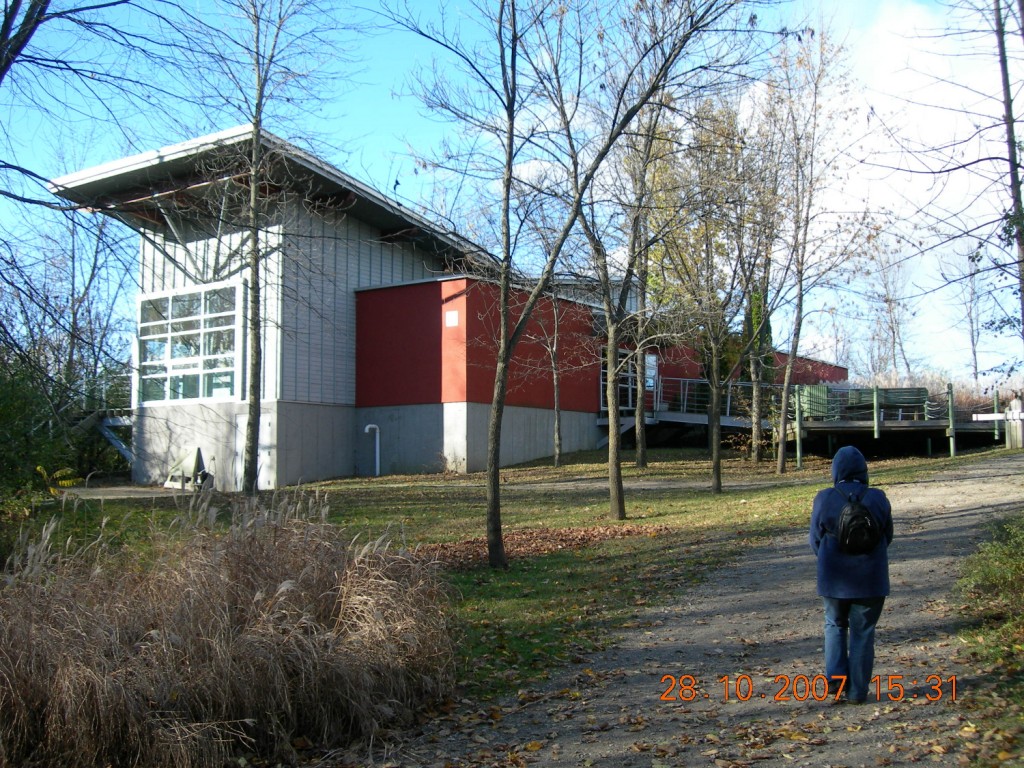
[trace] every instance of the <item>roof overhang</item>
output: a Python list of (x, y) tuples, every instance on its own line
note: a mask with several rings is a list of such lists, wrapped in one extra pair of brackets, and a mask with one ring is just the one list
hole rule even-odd
[[(179, 209), (202, 198), (214, 186), (227, 181), (246, 182), (245, 170), (253, 136), (252, 126), (246, 125), (75, 172), (50, 181), (49, 190), (56, 195), (80, 207), (112, 215), (136, 229), (165, 229), (168, 206)], [(266, 177), (277, 189), (294, 192), (310, 204), (342, 211), (380, 230), (380, 240), (416, 242), (435, 252), (449, 253), (456, 258), (492, 260), (484, 250), (450, 231), (433, 224), (424, 217), (290, 143), (264, 131), (258, 134), (270, 168)]]

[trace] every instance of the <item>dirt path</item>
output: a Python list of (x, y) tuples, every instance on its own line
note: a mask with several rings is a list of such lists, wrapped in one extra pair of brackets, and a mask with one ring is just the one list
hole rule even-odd
[[(807, 698), (804, 682), (821, 673), (822, 615), (814, 584), (814, 562), (803, 531), (785, 535), (714, 574), (708, 584), (684, 594), (675, 605), (653, 609), (638, 617), (637, 626), (607, 650), (561, 673), (547, 688), (481, 711), (465, 710), (429, 724), (423, 732), (389, 750), (376, 764), (446, 768), (461, 766), (715, 766), (723, 768), (738, 766), (903, 766), (921, 762), (945, 765), (969, 764), (975, 735), (963, 704), (978, 692), (978, 677), (956, 660), (958, 620), (952, 590), (959, 560), (977, 546), (987, 521), (1024, 506), (1024, 455), (1000, 457), (925, 481), (885, 487), (893, 506), (897, 536), (890, 550), (892, 591), (877, 631), (875, 673), (902, 676), (904, 700), (890, 702), (885, 687), (865, 705), (839, 705)], [(951, 701), (955, 676), (957, 702)]]

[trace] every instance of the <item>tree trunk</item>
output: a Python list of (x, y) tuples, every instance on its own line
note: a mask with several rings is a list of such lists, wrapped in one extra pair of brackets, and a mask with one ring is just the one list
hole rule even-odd
[(256, 120), (253, 124), (248, 173), (248, 232), (249, 240), (248, 263), (248, 295), (249, 301), (248, 314), (249, 354), (246, 433), (243, 463), (242, 491), (255, 496), (258, 489), (259, 450), (259, 438), (261, 414), (262, 352), (261, 263), (261, 248), (259, 202), (259, 191), (261, 178), (262, 150), (260, 122)]
[(618, 397), (619, 372), (618, 365), (618, 326), (609, 322), (606, 350), (606, 359), (607, 371), (605, 396), (608, 413), (608, 461), (609, 483), (609, 507), (611, 519), (624, 520), (626, 516), (621, 466), (621, 448), (620, 411)]
[(561, 426), (560, 396), (559, 337), (559, 308), (557, 296), (552, 296), (553, 312), (553, 337), (550, 348), (550, 357), (552, 369), (553, 399), (553, 463), (555, 467), (561, 466), (562, 441)]
[(643, 349), (637, 348), (636, 353), (637, 399), (635, 404), (634, 415), (635, 443), (635, 467), (644, 468), (648, 467), (646, 425), (646, 400), (647, 396), (646, 383), (646, 356)]
[(751, 434), (750, 457), (753, 463), (760, 463), (763, 458), (762, 454), (764, 401), (762, 387), (764, 370), (761, 346), (760, 342), (755, 342), (750, 354), (751, 389)]
[(556, 372), (554, 381), (553, 400), (553, 404), (554, 412), (553, 417), (554, 421), (553, 428), (553, 463), (555, 467), (561, 467), (562, 445), (560, 399), (560, 378)]
[(708, 382), (710, 390), (709, 397), (708, 428), (709, 445), (711, 454), (711, 492), (720, 494), (722, 490), (721, 421), (722, 399), (722, 389), (719, 372), (721, 363), (719, 351), (715, 347), (712, 351), (711, 360), (711, 369), (708, 376)]
[(1024, 341), (1024, 203), (1022, 197), (1019, 167), (1018, 146), (1015, 134), (1015, 120), (1013, 106), (1012, 86), (1008, 69), (1008, 61), (1005, 37), (1005, 28), (1001, 4), (1001, 0), (994, 0), (993, 3), (1002, 87), (1002, 95), (1004, 110), (1003, 116), (1008, 157), (1012, 206), (1011, 218), (1013, 238), (1017, 252), (1018, 297), (1020, 304), (1020, 336)]
[(486, 520), (488, 561), (491, 568), (507, 569), (508, 563), (503, 543), (501, 515), (500, 484), (500, 450), (502, 423), (507, 386), (508, 355), (503, 343), (497, 362), (488, 429), (487, 449), (488, 453), (486, 473), (486, 497), (487, 503)]
[[(645, 244), (642, 248), (634, 244), (634, 249), (638, 250), (636, 278), (637, 286), (637, 310), (636, 314), (637, 340), (637, 360), (636, 369), (638, 381), (638, 395), (635, 412), (635, 466), (639, 468), (648, 467), (646, 417), (646, 402), (647, 396), (646, 383), (647, 375), (644, 342), (647, 330), (648, 259), (650, 254)], [(636, 224), (633, 229), (640, 228), (644, 237), (634, 237), (634, 243), (638, 242), (647, 243), (646, 227), (642, 224)], [(658, 385), (655, 379), (654, 395), (656, 396)], [(646, 200), (646, 186), (641, 198)], [(653, 404), (656, 411), (657, 402)]]
[(803, 285), (802, 274), (798, 274), (795, 313), (791, 343), (785, 370), (781, 396), (778, 433), (777, 474), (784, 474), (786, 470), (786, 432), (788, 428), (788, 411), (793, 372), (799, 346), (800, 333), (802, 328), (803, 304)]

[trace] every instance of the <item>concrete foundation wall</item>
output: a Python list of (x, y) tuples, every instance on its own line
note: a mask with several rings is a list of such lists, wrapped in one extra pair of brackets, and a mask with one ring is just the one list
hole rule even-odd
[[(488, 404), (459, 403), (361, 408), (294, 403), (279, 403), (265, 407), (261, 419), (259, 489), (265, 489), (352, 475), (372, 476), (375, 471), (375, 443), (379, 431), (381, 475), (451, 471), (463, 473), (486, 469)], [(140, 408), (135, 413), (133, 481), (142, 484), (163, 484), (175, 462), (186, 456), (193, 457), (198, 447), (219, 491), (235, 491), (241, 488), (247, 415), (245, 403), (193, 404)], [(502, 467), (552, 455), (553, 411), (512, 406), (506, 409), (502, 432)], [(593, 413), (563, 412), (563, 451), (568, 452), (596, 448), (602, 435)], [(372, 423), (378, 431), (365, 432)]]
[(1019, 421), (1009, 420), (1004, 423), (1005, 429), (1005, 446), (1009, 449), (1019, 449), (1024, 447), (1024, 421)]
[[(235, 491), (240, 485), (246, 418), (245, 403), (212, 404), (193, 403), (140, 408), (135, 410), (133, 426), (133, 443), (135, 458), (132, 468), (134, 482), (142, 484), (162, 484), (175, 463), (198, 448), (202, 453), (206, 469), (214, 475), (214, 485), (218, 490)], [(273, 453), (263, 448), (269, 441), (272, 424), (268, 423), (269, 412), (264, 412), (261, 424), (261, 463), (273, 464)], [(260, 487), (269, 480), (268, 466), (260, 469)]]
[[(504, 413), (501, 443), (501, 466), (507, 466), (553, 455), (554, 412), (550, 410), (518, 407), (507, 407)], [(562, 449), (565, 453), (596, 448), (602, 435), (594, 413), (563, 411), (561, 415), (562, 437)], [(486, 470), (487, 450), (487, 432), (490, 405), (467, 403), (467, 432), (466, 471), (473, 472)]]
[[(470, 404), (463, 402), (447, 403), (443, 404), (444, 424), (444, 443), (443, 447), (444, 469), (462, 474), (469, 472), (469, 450), (467, 444), (468, 427)], [(487, 422), (483, 421), (484, 439), (486, 439)], [(484, 448), (486, 457), (486, 442)]]
[(376, 425), (379, 431), (380, 449), (380, 474), (406, 474), (443, 471), (444, 467), (444, 410), (441, 404), (371, 407), (357, 409), (352, 433), (355, 461), (353, 473), (360, 476), (372, 476), (375, 472), (375, 431), (366, 432), (367, 425)]
[[(358, 409), (354, 432), (356, 464), (355, 475), (372, 475), (374, 471), (374, 433), (365, 433), (366, 424), (376, 424), (380, 431), (380, 473), (387, 474), (451, 471), (462, 473), (486, 470), (489, 405), (463, 402), (438, 405), (417, 405), (364, 408)], [(502, 467), (552, 455), (554, 413), (548, 410), (517, 407), (506, 408), (502, 432)], [(594, 413), (562, 412), (563, 450), (567, 452), (597, 448), (601, 435)]]
[[(214, 485), (219, 491), (241, 490), (247, 417), (246, 403), (234, 403), (192, 404), (138, 408), (134, 415), (133, 441), (136, 459), (133, 465), (133, 481), (142, 484), (162, 484), (177, 461), (186, 455), (193, 456), (196, 448), (200, 449), (207, 470), (214, 475)], [(259, 449), (258, 485), (261, 490), (355, 474), (352, 438), (354, 407), (279, 402), (273, 405), (265, 405), (261, 415)]]
[(277, 451), (277, 486), (289, 485), (355, 475), (354, 421), (356, 408), (349, 406), (278, 402), (277, 407), (277, 436), (281, 449)]

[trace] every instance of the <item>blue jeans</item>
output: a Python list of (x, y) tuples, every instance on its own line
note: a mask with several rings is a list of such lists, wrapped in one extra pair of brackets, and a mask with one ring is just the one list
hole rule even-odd
[(827, 677), (845, 676), (847, 680), (845, 690), (849, 701), (864, 702), (867, 698), (874, 657), (874, 640), (875, 628), (885, 601), (884, 597), (858, 599), (845, 599), (824, 597), (825, 622), (824, 637), (825, 668)]

